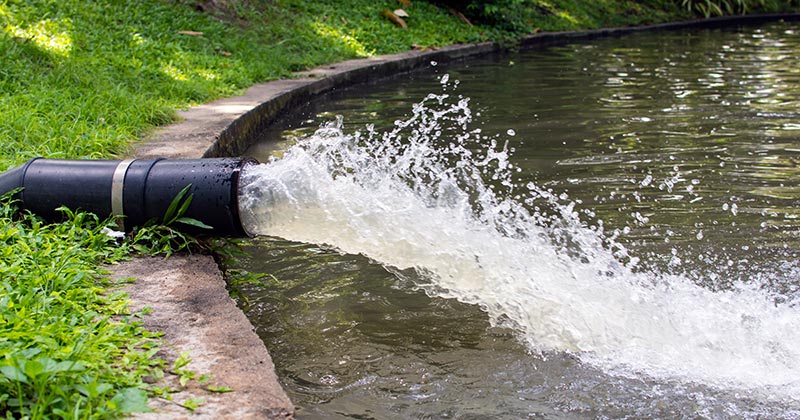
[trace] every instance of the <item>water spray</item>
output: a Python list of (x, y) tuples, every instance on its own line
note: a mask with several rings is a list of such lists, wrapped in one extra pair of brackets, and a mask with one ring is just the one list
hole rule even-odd
[[(239, 218), (239, 179), (242, 168), (258, 162), (248, 158), (228, 158), (173, 160), (164, 159), (120, 160), (64, 160), (35, 158), (0, 175), (0, 194), (6, 194), (16, 190), (15, 196), (22, 208), (53, 222), (61, 218), (60, 206), (90, 212), (102, 218), (117, 216), (121, 230), (128, 230), (164, 216), (177, 195), (189, 185), (188, 193), (192, 200), (183, 216), (197, 220), (214, 228), (207, 232), (219, 236), (251, 236)], [(180, 227), (185, 230), (199, 229), (188, 225)]]

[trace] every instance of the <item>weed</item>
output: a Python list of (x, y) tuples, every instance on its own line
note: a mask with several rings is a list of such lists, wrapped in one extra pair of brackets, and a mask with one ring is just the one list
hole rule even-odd
[(148, 255), (156, 255), (163, 254), (167, 258), (177, 251), (189, 250), (193, 247), (202, 248), (201, 243), (195, 236), (185, 233), (175, 227), (176, 223), (196, 228), (210, 230), (214, 228), (196, 219), (186, 217), (185, 214), (192, 202), (192, 196), (189, 192), (192, 184), (188, 184), (174, 197), (161, 219), (151, 219), (143, 226), (134, 228), (132, 232), (131, 246), (140, 253)]
[(194, 397), (187, 399), (182, 402), (175, 401), (173, 394), (186, 390), (192, 380), (208, 392), (215, 393), (233, 392), (232, 388), (225, 386), (220, 386), (209, 384), (213, 376), (206, 374), (199, 374), (187, 367), (192, 362), (188, 353), (184, 352), (179, 355), (173, 363), (169, 373), (173, 379), (177, 378), (178, 387), (153, 386), (149, 388), (152, 395), (174, 403), (191, 411), (194, 411), (206, 402), (204, 398), (200, 397)]
[(191, 411), (197, 410), (198, 408), (206, 403), (205, 399), (201, 397), (193, 397), (195, 398), (190, 398), (179, 404), (183, 407)]

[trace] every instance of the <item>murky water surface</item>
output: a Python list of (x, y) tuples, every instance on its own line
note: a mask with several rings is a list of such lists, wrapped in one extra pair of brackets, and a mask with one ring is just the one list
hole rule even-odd
[(304, 418), (408, 419), (413, 418), (508, 419), (532, 418), (800, 418), (800, 315), (797, 253), (800, 216), (800, 25), (776, 23), (755, 27), (645, 33), (498, 56), (459, 65), (436, 65), (375, 84), (338, 92), (297, 112), (269, 131), (250, 153), (268, 164), (247, 170), (244, 212), (250, 227), (264, 236), (244, 244), (250, 255), (230, 264), (231, 273), (268, 273), (271, 277), (248, 281), (233, 275), (233, 290), (270, 350), (283, 383)]

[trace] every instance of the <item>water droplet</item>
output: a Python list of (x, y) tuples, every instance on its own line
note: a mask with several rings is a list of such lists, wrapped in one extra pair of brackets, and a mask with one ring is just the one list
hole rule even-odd
[(506, 133), (507, 133), (507, 135), (511, 136), (515, 136), (516, 134), (515, 130), (511, 129), (508, 129)]

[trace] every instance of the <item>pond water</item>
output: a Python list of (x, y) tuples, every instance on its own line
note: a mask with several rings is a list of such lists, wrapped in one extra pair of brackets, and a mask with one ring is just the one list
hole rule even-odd
[(243, 218), (262, 237), (243, 243), (248, 255), (228, 263), (232, 291), (267, 345), (300, 419), (741, 418), (800, 418), (800, 272), (797, 258), (800, 232), (800, 25), (784, 22), (745, 27), (650, 32), (531, 50), (449, 65), (433, 63), (420, 71), (330, 94), (274, 125), (248, 153), (267, 163), (244, 171)]

